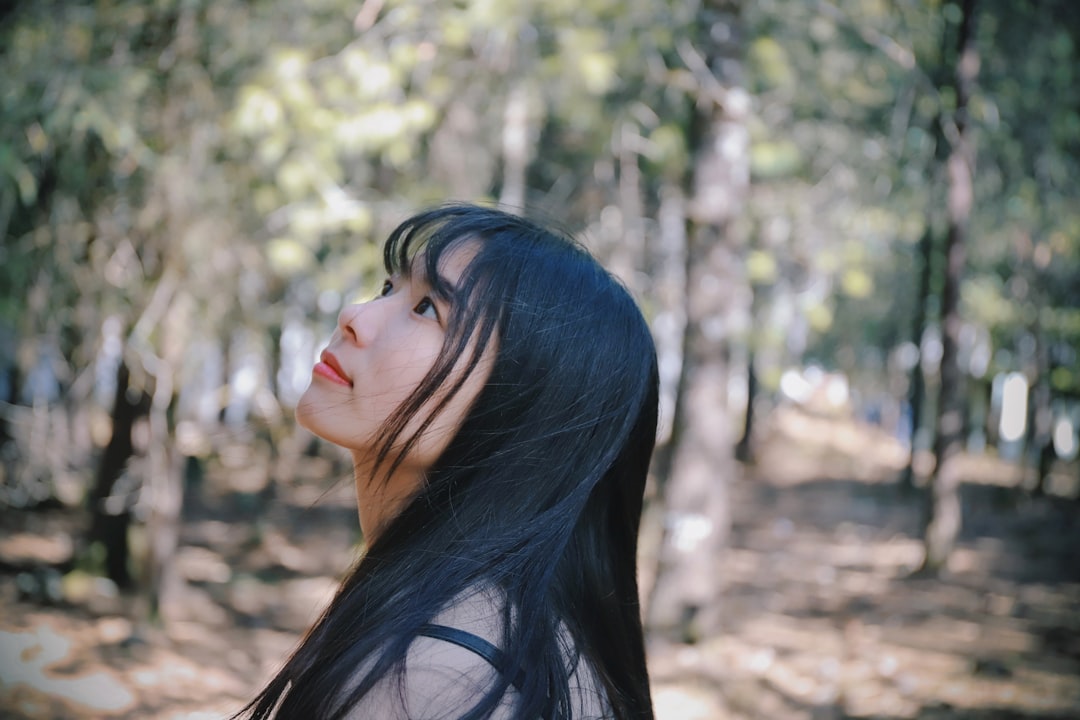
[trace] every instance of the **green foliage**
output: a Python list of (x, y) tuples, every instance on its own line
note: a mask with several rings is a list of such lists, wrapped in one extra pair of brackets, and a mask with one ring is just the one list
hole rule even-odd
[[(808, 351), (829, 363), (841, 348), (877, 347), (884, 352), (909, 336), (917, 265), (912, 264), (913, 247), (927, 223), (939, 237), (943, 229), (943, 179), (935, 170), (934, 157), (939, 111), (949, 125), (956, 100), (942, 76), (950, 66), (959, 8), (953, 4), (908, 3), (886, 9), (884, 3), (808, 3), (775, 1), (752, 5), (747, 15), (751, 36), (747, 67), (757, 103), (753, 122), (755, 195), (751, 210), (766, 223), (793, 217), (786, 243), (754, 250), (747, 258), (747, 273), (775, 285), (768, 302), (788, 303), (776, 291), (812, 277), (829, 289), (798, 303), (815, 334)], [(977, 172), (963, 307), (965, 318), (987, 333), (1012, 364), (999, 370), (1023, 369), (1033, 361), (1022, 350), (1024, 335), (1039, 332), (1047, 342), (1079, 347), (1071, 319), (1080, 302), (1079, 199), (1073, 178), (1080, 177), (1080, 100), (1077, 67), (1078, 16), (1061, 2), (1041, 9), (1018, 3), (990, 2), (980, 5), (977, 42), (981, 69), (966, 121), (974, 127)], [(781, 252), (798, 260), (776, 275), (761, 255)], [(814, 205), (815, 213), (802, 215), (791, 210), (801, 202)], [(940, 268), (934, 267), (934, 288), (940, 281)], [(1055, 388), (1067, 374), (1059, 368)]]
[[(416, 206), (449, 198), (496, 199), (507, 180), (504, 134), (511, 98), (521, 98), (528, 167), (526, 201), (575, 229), (592, 219), (620, 217), (622, 163), (636, 160), (648, 233), (654, 233), (658, 190), (692, 172), (691, 123), (697, 105), (714, 101), (691, 60), (705, 9), (696, 0), (429, 3), (417, 0), (284, 2), (116, 0), (86, 3), (22, 3), (0, 33), (0, 71), (13, 80), (0, 86), (0, 313), (27, 337), (45, 333), (68, 339), (62, 353), (73, 368), (92, 360), (105, 318), (115, 315), (142, 346), (187, 368), (189, 349), (170, 347), (168, 337), (202, 338), (222, 345), (238, 325), (270, 338), (279, 333), (285, 299), (317, 318), (316, 299), (325, 291), (348, 299), (370, 292), (381, 270), (377, 244), (389, 226)], [(873, 347), (884, 353), (911, 334), (916, 243), (926, 226), (940, 233), (942, 181), (934, 169), (939, 114), (949, 123), (956, 99), (935, 89), (950, 58), (955, 7), (949, 3), (767, 0), (743, 7), (753, 190), (740, 225), (748, 236), (736, 273), (755, 289), (755, 320), (737, 342), (834, 360), (840, 348)], [(979, 23), (980, 76), (968, 117), (979, 148), (964, 315), (1006, 349), (1036, 326), (1054, 341), (1080, 348), (1075, 316), (1080, 269), (1080, 203), (1073, 178), (1080, 177), (1080, 31), (1064, 0), (1040, 12), (1024, 3), (986, 2)], [(155, 310), (163, 279), (176, 278), (176, 290)], [(792, 327), (809, 328), (803, 348), (789, 342)], [(605, 250), (619, 250), (619, 227)]]

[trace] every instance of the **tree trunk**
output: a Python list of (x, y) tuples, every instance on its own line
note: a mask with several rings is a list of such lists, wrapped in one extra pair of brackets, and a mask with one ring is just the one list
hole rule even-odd
[[(918, 247), (918, 290), (911, 340), (918, 350), (917, 359), (911, 370), (908, 397), (911, 416), (910, 444), (908, 461), (899, 479), (899, 486), (902, 493), (909, 494), (915, 490), (916, 437), (923, 427), (928, 393), (926, 371), (923, 359), (924, 341), (928, 323), (927, 310), (930, 298), (936, 291), (932, 286), (935, 252), (935, 238), (934, 219), (936, 208), (932, 200), (926, 213), (925, 228)], [(931, 189), (940, 181), (939, 169), (946, 164), (949, 148), (949, 143), (944, 133), (945, 113), (940, 107), (930, 127), (933, 140), (933, 177)], [(935, 88), (942, 88), (951, 82), (945, 63), (949, 53), (950, 39), (946, 32), (941, 36), (940, 61), (934, 68), (933, 81)], [(932, 431), (937, 418), (936, 413), (931, 425)]]
[(146, 610), (144, 619), (157, 624), (163, 618), (163, 605), (168, 598), (175, 597), (179, 579), (175, 571), (174, 560), (179, 543), (183, 492), (183, 459), (175, 446), (173, 430), (170, 426), (169, 418), (176, 399), (171, 368), (162, 368), (157, 375), (150, 417), (151, 448), (150, 453), (150, 471), (145, 483), (146, 501), (149, 511), (146, 523), (148, 550), (145, 560), (145, 588)]
[(660, 202), (657, 215), (658, 230), (653, 255), (653, 298), (659, 308), (652, 325), (658, 358), (660, 389), (660, 406), (658, 436), (658, 447), (654, 463), (654, 474), (663, 481), (670, 476), (670, 450), (673, 446), (673, 436), (678, 434), (675, 424), (677, 419), (675, 411), (679, 390), (684, 384), (682, 375), (685, 368), (687, 269), (687, 228), (684, 190), (674, 181), (665, 181), (660, 190)]
[(961, 513), (959, 490), (960, 481), (958, 459), (963, 447), (964, 374), (958, 363), (958, 352), (962, 323), (959, 304), (961, 283), (966, 259), (965, 244), (973, 198), (972, 179), (972, 157), (967, 130), (967, 107), (978, 66), (978, 58), (974, 42), (974, 0), (963, 0), (955, 63), (955, 87), (956, 103), (954, 134), (946, 168), (948, 185), (947, 202), (948, 229), (944, 247), (945, 262), (942, 295), (942, 311), (943, 349), (936, 438), (934, 449), (936, 463), (925, 505), (925, 557), (920, 572), (934, 576), (945, 568), (960, 531)]
[(499, 204), (509, 211), (520, 213), (524, 209), (526, 198), (526, 172), (534, 149), (529, 126), (528, 97), (524, 86), (520, 81), (510, 90), (504, 114), (504, 123), (502, 131), (502, 187), (499, 199)]
[[(150, 395), (143, 389), (134, 390), (131, 386), (129, 368), (125, 360), (120, 360), (117, 371), (116, 391), (112, 415), (112, 434), (102, 456), (93, 488), (89, 497), (91, 517), (90, 543), (100, 542), (105, 550), (105, 573), (119, 588), (129, 588), (133, 585), (129, 565), (128, 532), (132, 516), (132, 503), (122, 495), (113, 495), (117, 483), (134, 451), (132, 431), (136, 421), (147, 415), (150, 409)], [(135, 488), (127, 488), (125, 492), (133, 492)]]
[(745, 124), (750, 99), (740, 86), (741, 52), (740, 3), (722, 0), (704, 3), (698, 47), (688, 43), (680, 44), (680, 54), (697, 77), (701, 96), (686, 138), (694, 161), (692, 174), (685, 179), (689, 192), (685, 349), (682, 381), (676, 396), (674, 431), (667, 457), (670, 467), (667, 477), (661, 477), (666, 516), (655, 583), (648, 607), (648, 623), (652, 630), (679, 642), (694, 642), (719, 630), (723, 561), (729, 527), (729, 483), (734, 472), (732, 431), (727, 408), (728, 367), (725, 329), (739, 280), (731, 273), (734, 263), (733, 222), (744, 203), (749, 181), (749, 138)]
[[(911, 369), (908, 397), (911, 419), (909, 456), (908, 461), (900, 477), (899, 485), (902, 491), (906, 493), (913, 491), (915, 486), (914, 467), (916, 455), (916, 439), (922, 424), (923, 402), (926, 390), (922, 359), (922, 345), (927, 323), (927, 306), (931, 288), (933, 244), (933, 232), (930, 218), (928, 213), (925, 230), (920, 240), (918, 254), (920, 261), (916, 307), (912, 330), (912, 342), (919, 350), (916, 361)], [(942, 146), (939, 138), (938, 147)]]
[(1053, 426), (1052, 391), (1049, 380), (1050, 367), (1047, 341), (1042, 332), (1041, 326), (1036, 322), (1033, 332), (1035, 340), (1034, 363), (1035, 375), (1031, 382), (1028, 405), (1029, 411), (1025, 461), (1033, 466), (1034, 476), (1030, 490), (1033, 495), (1040, 496), (1045, 494), (1054, 457), (1052, 434)]
[(742, 463), (751, 463), (754, 457), (753, 448), (753, 435), (755, 416), (755, 401), (759, 384), (755, 368), (755, 354), (752, 350), (748, 353), (747, 364), (747, 396), (742, 435), (735, 448), (735, 458)]
[(147, 551), (144, 561), (145, 613), (141, 619), (158, 625), (167, 618), (166, 602), (176, 599), (181, 580), (176, 571), (174, 561), (179, 544), (184, 492), (183, 477), (184, 459), (176, 443), (176, 414), (179, 389), (177, 385), (178, 373), (186, 346), (192, 336), (191, 328), (193, 323), (192, 306), (183, 292), (174, 294), (180, 283), (180, 275), (166, 272), (165, 293), (171, 298), (159, 324), (164, 337), (159, 353), (143, 352), (142, 371), (152, 379), (153, 393), (148, 419), (150, 438), (148, 472), (144, 481), (141, 502), (144, 510)]
[(643, 291), (641, 276), (645, 264), (645, 248), (643, 215), (642, 174), (639, 165), (639, 131), (635, 123), (625, 122), (614, 132), (613, 143), (618, 155), (618, 196), (619, 218), (616, 241), (611, 248), (605, 265), (635, 293)]

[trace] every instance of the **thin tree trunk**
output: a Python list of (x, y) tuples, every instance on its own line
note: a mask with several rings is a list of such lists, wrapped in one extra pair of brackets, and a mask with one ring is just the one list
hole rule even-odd
[(959, 457), (963, 447), (964, 374), (958, 363), (958, 352), (962, 323), (959, 304), (961, 282), (966, 261), (965, 244), (973, 198), (972, 177), (972, 157), (967, 130), (967, 107), (978, 66), (977, 52), (973, 43), (975, 0), (963, 0), (955, 63), (956, 110), (952, 145), (947, 163), (948, 194), (947, 199), (948, 229), (944, 246), (945, 266), (942, 300), (943, 351), (936, 440), (934, 449), (936, 463), (925, 505), (925, 557), (920, 572), (932, 575), (944, 570), (959, 535), (961, 524)]
[(1031, 488), (1032, 495), (1041, 496), (1046, 493), (1051, 468), (1054, 456), (1052, 437), (1053, 414), (1052, 407), (1052, 391), (1049, 380), (1050, 365), (1047, 342), (1037, 321), (1033, 330), (1035, 341), (1035, 355), (1034, 359), (1035, 373), (1029, 393), (1029, 421), (1025, 458), (1033, 467), (1035, 476)]
[(144, 354), (143, 370), (152, 376), (154, 389), (149, 417), (149, 472), (144, 484), (146, 514), (147, 552), (145, 559), (145, 589), (146, 611), (143, 619), (159, 624), (167, 618), (167, 603), (177, 597), (181, 580), (176, 571), (174, 560), (179, 544), (184, 494), (183, 471), (185, 461), (176, 444), (175, 422), (179, 390), (177, 386), (178, 372), (188, 342), (192, 336), (192, 305), (185, 293), (172, 294), (180, 283), (178, 275), (166, 274), (167, 282), (173, 287), (169, 292), (171, 299), (160, 324), (165, 338), (160, 347), (160, 357), (150, 353)]
[(920, 261), (918, 284), (918, 292), (912, 330), (912, 342), (919, 351), (916, 361), (911, 369), (908, 399), (911, 416), (910, 443), (908, 461), (901, 475), (899, 483), (901, 490), (909, 493), (915, 489), (914, 467), (916, 455), (916, 439), (922, 424), (923, 404), (925, 393), (925, 378), (922, 359), (922, 345), (927, 323), (927, 305), (931, 290), (930, 286), (932, 266), (933, 242), (933, 232), (930, 218), (928, 213), (925, 230), (920, 240), (918, 254)]
[(121, 588), (130, 588), (133, 584), (129, 566), (128, 532), (132, 517), (132, 504), (125, 498), (114, 494), (117, 483), (134, 451), (131, 433), (136, 422), (150, 411), (150, 395), (143, 390), (133, 391), (130, 381), (130, 369), (122, 359), (117, 368), (116, 390), (112, 414), (112, 434), (99, 463), (94, 485), (89, 497), (91, 517), (90, 543), (101, 543), (105, 552), (105, 575)]
[(510, 90), (505, 110), (502, 135), (503, 179), (499, 201), (502, 206), (513, 212), (519, 212), (524, 208), (526, 197), (526, 174), (533, 150), (529, 132), (528, 97), (523, 85), (519, 82)]
[(655, 244), (653, 277), (654, 299), (660, 309), (653, 320), (652, 327), (657, 349), (660, 381), (660, 413), (658, 433), (658, 448), (654, 465), (654, 473), (662, 485), (670, 475), (670, 449), (676, 442), (677, 430), (675, 409), (678, 405), (677, 395), (684, 384), (682, 375), (685, 365), (687, 270), (686, 203), (683, 189), (673, 182), (667, 180), (661, 187), (657, 217), (658, 233)]
[(643, 224), (642, 174), (639, 165), (638, 129), (633, 123), (625, 122), (615, 131), (613, 141), (618, 153), (618, 183), (619, 227), (617, 243), (612, 247), (606, 265), (634, 292), (641, 291), (640, 273), (645, 264), (645, 248)]
[[(928, 393), (925, 363), (923, 361), (923, 346), (929, 318), (927, 312), (929, 301), (935, 290), (932, 286), (934, 260), (936, 256), (934, 222), (936, 208), (932, 199), (926, 213), (925, 228), (918, 247), (918, 290), (911, 340), (918, 350), (917, 359), (911, 370), (908, 398), (911, 415), (910, 445), (908, 461), (899, 479), (900, 491), (910, 494), (915, 488), (916, 439), (924, 424), (925, 407)], [(945, 119), (943, 111), (940, 107), (931, 125), (931, 135), (933, 139), (933, 170), (932, 189), (940, 180), (939, 169), (947, 163), (949, 143), (943, 130)], [(934, 88), (940, 88), (950, 83), (950, 78), (945, 66), (951, 39), (943, 32), (941, 39), (941, 59), (934, 69), (933, 76)], [(936, 413), (930, 428), (932, 432), (937, 417)]]
[(759, 384), (755, 368), (755, 354), (752, 349), (748, 352), (747, 363), (747, 396), (742, 435), (735, 448), (735, 458), (743, 463), (752, 462), (754, 457), (753, 446), (753, 436), (755, 416), (755, 401)]
[(155, 623), (163, 618), (163, 607), (169, 598), (175, 597), (179, 579), (176, 574), (173, 562), (179, 542), (183, 492), (182, 459), (172, 439), (174, 434), (169, 426), (169, 416), (176, 398), (171, 368), (162, 368), (156, 377), (156, 386), (150, 416), (150, 471), (144, 491), (148, 493), (146, 500), (149, 510), (146, 526), (148, 541), (145, 572), (146, 590), (145, 597), (147, 602), (145, 619)]

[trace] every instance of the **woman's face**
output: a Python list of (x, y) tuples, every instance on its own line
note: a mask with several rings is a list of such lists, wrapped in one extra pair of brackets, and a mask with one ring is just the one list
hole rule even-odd
[[(312, 382), (299, 401), (296, 411), (298, 423), (319, 436), (352, 451), (358, 461), (373, 460), (378, 449), (375, 444), (378, 432), (392, 412), (416, 389), (436, 361), (443, 344), (451, 306), (434, 296), (423, 270), (423, 258), (415, 259), (411, 277), (396, 276), (387, 279), (379, 296), (368, 302), (346, 306), (339, 315), (338, 326), (319, 362), (313, 367)], [(427, 429), (401, 467), (425, 471), (445, 449), (490, 373), (490, 345), (463, 386)], [(446, 251), (440, 259), (439, 274), (452, 286), (456, 286), (474, 253), (468, 244)], [(406, 426), (402, 439), (412, 435), (441, 396), (435, 396)], [(460, 377), (472, 348), (456, 364), (444, 387)]]

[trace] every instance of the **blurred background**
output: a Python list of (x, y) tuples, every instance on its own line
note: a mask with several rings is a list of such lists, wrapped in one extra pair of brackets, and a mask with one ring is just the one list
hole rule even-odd
[(497, 202), (574, 232), (635, 292), (654, 330), (663, 374), (662, 424), (642, 532), (640, 570), (656, 711), (663, 720), (707, 718), (1080, 718), (1080, 365), (1080, 7), (1069, 0), (259, 0), (13, 0), (0, 5), (0, 716), (14, 718), (220, 718), (242, 706), (280, 664), (361, 548), (348, 458), (295, 426), (291, 412), (342, 304), (373, 295), (382, 279), (379, 246), (389, 229), (419, 208), (448, 199)]

